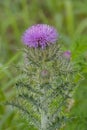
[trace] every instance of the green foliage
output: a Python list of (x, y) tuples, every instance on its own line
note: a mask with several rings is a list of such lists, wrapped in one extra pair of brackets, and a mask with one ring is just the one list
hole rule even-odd
[[(64, 50), (70, 49), (72, 52), (72, 58), (74, 61), (79, 63), (79, 67), (83, 74), (83, 76), (86, 80), (87, 74), (87, 30), (87, 17), (87, 9), (86, 4), (87, 6), (87, 0), (56, 0), (47, 0), (49, 1), (44, 0), (38, 1), (40, 0), (34, 0), (30, 1), (26, 0), (2, 0), (4, 1), (0, 1), (0, 50), (0, 102), (6, 101), (7, 99), (10, 100), (15, 95), (13, 87), (16, 82), (17, 79), (19, 79), (18, 72), (15, 72), (13, 65), (17, 63), (22, 56), (22, 52), (21, 54), (18, 49), (22, 48), (22, 46), (20, 42), (21, 35), (24, 30), (29, 26), (33, 24), (40, 23), (46, 23), (54, 25), (58, 30), (62, 40), (64, 43)], [(87, 102), (86, 100), (87, 98), (86, 93), (84, 97), (84, 94), (86, 89), (87, 84), (84, 79), (84, 84), (81, 84), (77, 91), (76, 95), (78, 95), (79, 96), (74, 99), (78, 102), (76, 107), (72, 108), (71, 114), (73, 110), (74, 116), (75, 114), (76, 116), (79, 111), (80, 117), (78, 120), (71, 123), (67, 125), (69, 130), (73, 130), (77, 129), (86, 130), (86, 117), (83, 117), (83, 114), (81, 114), (84, 110), (84, 114), (87, 115), (85, 110)], [(15, 114), (8, 111), (10, 110), (5, 106), (1, 106), (0, 104), (0, 129), (3, 130), (7, 129), (10, 130), (14, 129), (15, 130), (27, 130), (27, 123), (23, 120), (18, 120), (20, 121), (15, 120)], [(83, 105), (80, 102), (80, 96), (81, 96)], [(30, 130), (34, 130), (31, 126)], [(78, 108), (80, 110), (77, 110), (77, 106)], [(8, 118), (6, 118), (8, 113)], [(21, 60), (20, 59), (20, 64), (21, 64)], [(12, 121), (13, 123), (10, 122)], [(75, 126), (78, 125), (77, 127)]]
[[(76, 93), (74, 97), (75, 99), (75, 104), (72, 109), (71, 112), (71, 116), (76, 117), (72, 119), (72, 121), (67, 124), (65, 129), (63, 130), (71, 130), (69, 129), (74, 130), (75, 129), (76, 130), (80, 130), (78, 129), (82, 130), (86, 130), (87, 128), (87, 121), (86, 123), (87, 117), (87, 110), (86, 112), (87, 105), (86, 101), (87, 97), (86, 90), (87, 92), (87, 87), (84, 85), (87, 84), (87, 82), (82, 82), (80, 86), (77, 90), (76, 92), (77, 94)], [(84, 101), (83, 99), (84, 97)]]
[(76, 87), (78, 85), (76, 85), (78, 81), (76, 78), (78, 73), (77, 67), (76, 70), (71, 63), (70, 60), (65, 57), (62, 51), (58, 46), (56, 43), (55, 45), (51, 45), (42, 50), (41, 48), (28, 48), (24, 49), (25, 53), (24, 62), (22, 66), (22, 63), (19, 67), (20, 71), (19, 72), (20, 76), (21, 74), (20, 78), (16, 84), (17, 90), (17, 98), (14, 98), (14, 100), (6, 103), (8, 105), (14, 106), (15, 107), (19, 109), (19, 112), (22, 112), (26, 119), (29, 120), (29, 123), (39, 130), (47, 130), (45, 129), (52, 130), (59, 129), (61, 128), (63, 124), (65, 124), (69, 117), (65, 114), (64, 114), (67, 108), (67, 102), (69, 98), (72, 98), (72, 93)]

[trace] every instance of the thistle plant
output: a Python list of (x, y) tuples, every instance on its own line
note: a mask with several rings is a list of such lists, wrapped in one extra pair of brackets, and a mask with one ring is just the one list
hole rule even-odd
[[(48, 25), (44, 24), (38, 24), (31, 27), (26, 30), (22, 37), (22, 42), (23, 42), (25, 46), (24, 51), (25, 56), (24, 60), (24, 64), (20, 66), (20, 72), (21, 76), (20, 80), (17, 81), (16, 85), (18, 90), (17, 99), (15, 102), (10, 102), (9, 104), (14, 106), (18, 108), (20, 112), (22, 112), (30, 122), (28, 123), (34, 125), (37, 129), (38, 130), (58, 130), (62, 128), (63, 126), (69, 119), (68, 115), (67, 110), (68, 99), (72, 98), (72, 95), (74, 91), (76, 86), (75, 79), (75, 71), (72, 63), (71, 62), (71, 54), (69, 51), (63, 52), (59, 44), (59, 36), (56, 30), (52, 27)], [(57, 42), (58, 39), (58, 44)]]

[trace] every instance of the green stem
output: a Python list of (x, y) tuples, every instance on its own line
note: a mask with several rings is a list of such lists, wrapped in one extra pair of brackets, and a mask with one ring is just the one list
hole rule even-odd
[[(45, 96), (41, 97), (41, 107), (42, 105), (41, 110), (41, 130), (47, 130), (48, 122), (48, 118), (47, 113), (48, 109), (48, 105), (47, 105), (45, 93), (47, 93), (45, 91), (45, 87), (44, 85), (42, 92), (43, 90), (44, 95)], [(43, 103), (43, 101), (44, 101), (44, 102)]]
[(47, 130), (47, 123), (48, 121), (46, 113), (43, 111), (41, 113), (41, 130)]

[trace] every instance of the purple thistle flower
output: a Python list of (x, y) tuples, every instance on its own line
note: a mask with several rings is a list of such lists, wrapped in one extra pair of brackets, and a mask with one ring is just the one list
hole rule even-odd
[(56, 29), (55, 29), (51, 26), (44, 24), (36, 24), (38, 25), (34, 25), (27, 29), (23, 35), (22, 38), (22, 42), (26, 45), (30, 47), (35, 47), (33, 48), (41, 47), (42, 49), (46, 47), (48, 45), (52, 44), (56, 42), (58, 37), (58, 33), (57, 33)]
[(66, 51), (63, 53), (64, 57), (67, 57), (65, 58), (70, 59), (71, 55), (71, 52), (70, 51)]

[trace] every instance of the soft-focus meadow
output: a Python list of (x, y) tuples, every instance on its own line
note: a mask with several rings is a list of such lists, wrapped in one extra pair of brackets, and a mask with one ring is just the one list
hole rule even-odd
[(76, 117), (65, 126), (63, 130), (87, 130), (87, 0), (0, 0), (0, 130), (35, 130), (31, 125), (29, 129), (28, 124), (28, 122), (21, 118), (18, 119), (17, 111), (12, 109), (10, 111), (8, 106), (2, 105), (2, 102), (4, 102), (7, 100), (11, 100), (15, 95), (14, 87), (17, 79), (19, 78), (19, 75), (16, 70), (14, 66), (15, 66), (20, 62), (21, 64), (23, 56), (21, 50), (23, 46), (21, 42), (21, 36), (25, 30), (25, 29), (34, 24), (39, 23), (45, 23), (54, 26), (58, 31), (60, 35), (60, 39), (62, 39), (58, 42), (62, 45), (64, 50), (70, 50), (72, 53), (72, 60), (76, 63), (77, 63), (81, 73), (80, 73), (78, 78), (81, 78), (81, 82), (73, 97), (75, 101), (73, 107), (71, 108), (70, 115), (72, 115), (72, 117)]

